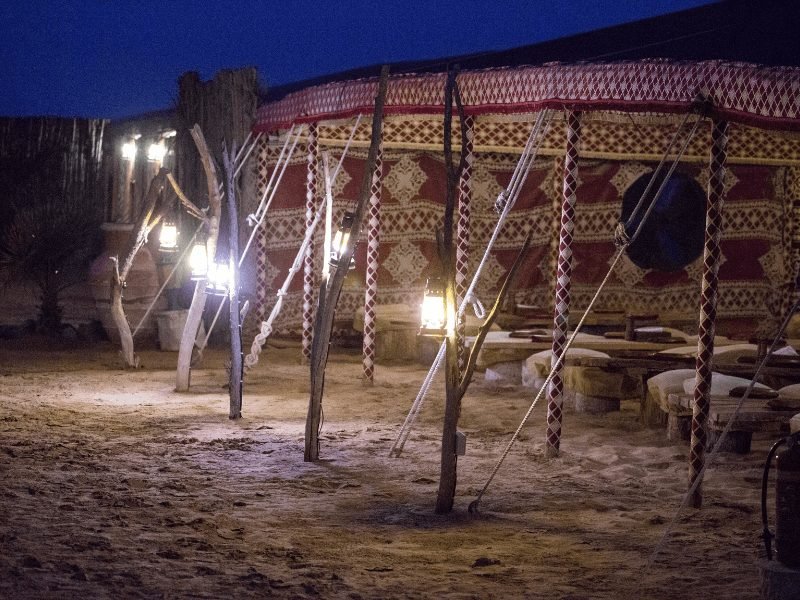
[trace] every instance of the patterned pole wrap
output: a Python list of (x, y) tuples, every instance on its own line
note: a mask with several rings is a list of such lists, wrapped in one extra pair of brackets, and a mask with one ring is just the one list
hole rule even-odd
[[(725, 193), (724, 183), (728, 136), (727, 132), (728, 124), (723, 121), (714, 121), (712, 129), (708, 189), (705, 241), (703, 260), (703, 273), (700, 302), (699, 333), (689, 459), (689, 482), (690, 488), (700, 476), (704, 464), (707, 439), (707, 422), (710, 405), (710, 392), (712, 377), (712, 362), (714, 346), (718, 275), (720, 252), (720, 241), (722, 230), (722, 215)], [(702, 504), (702, 480), (696, 486), (691, 498), (692, 505), (696, 508), (700, 508)]]
[(578, 154), (580, 139), (580, 113), (571, 112), (567, 113), (567, 138), (563, 178), (563, 199), (560, 224), (559, 251), (557, 264), (551, 369), (553, 373), (552, 378), (547, 390), (548, 406), (545, 456), (554, 457), (559, 455), (563, 400), (563, 382), (562, 378), (563, 364), (558, 365), (567, 340), (572, 262), (572, 243), (575, 224), (575, 210), (578, 168)]
[(374, 379), (375, 343), (375, 308), (377, 293), (378, 262), (379, 258), (381, 194), (382, 190), (382, 152), (379, 146), (371, 183), (371, 193), (369, 205), (367, 259), (365, 282), (365, 295), (363, 345), (363, 383), (372, 383)]
[[(474, 116), (466, 116), (462, 124), (465, 133), (466, 149), (465, 153), (466, 163), (462, 171), (458, 185), (459, 196), (458, 213), (455, 281), (457, 306), (461, 306), (470, 282), (468, 278), (472, 181), (472, 169), (475, 158), (473, 147), (474, 141)], [(460, 315), (457, 329), (458, 343), (459, 366), (460, 370), (464, 370), (465, 362), (464, 342), (466, 334), (466, 311)]]
[[(259, 224), (254, 224), (258, 229), (255, 237), (256, 287), (254, 312), (255, 316), (253, 320), (256, 328), (267, 316), (267, 275), (265, 266), (267, 261), (267, 253), (266, 218)], [(258, 152), (257, 191), (258, 197), (263, 196), (268, 182), (268, 170), (267, 166), (270, 152), (268, 144), (262, 142)]]
[[(311, 346), (313, 335), (313, 308), (315, 277), (314, 268), (314, 246), (313, 239), (306, 251), (304, 261), (303, 296), (302, 354), (302, 359), (305, 363), (311, 359)], [(312, 122), (308, 127), (307, 148), (306, 206), (305, 223), (305, 229), (309, 228), (313, 222), (317, 191), (317, 177), (319, 168), (318, 155), (317, 124)]]

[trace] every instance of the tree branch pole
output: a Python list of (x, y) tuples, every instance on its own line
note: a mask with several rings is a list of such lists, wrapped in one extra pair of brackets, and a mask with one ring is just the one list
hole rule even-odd
[[(187, 391), (189, 387), (192, 352), (202, 316), (206, 299), (206, 279), (204, 278), (197, 282), (180, 343), (176, 376), (176, 391)], [(221, 209), (221, 201), (215, 166), (213, 162), (200, 126), (196, 124), (190, 131), (200, 156), (206, 177), (209, 201), (208, 228), (206, 243), (207, 254), (209, 262), (213, 260), (216, 254), (217, 239), (219, 232)]]
[(134, 262), (135, 256), (147, 240), (147, 236), (152, 229), (161, 219), (163, 210), (163, 205), (157, 212), (156, 207), (161, 194), (165, 187), (168, 171), (162, 168), (150, 183), (146, 196), (145, 206), (134, 227), (127, 245), (124, 262), (120, 266), (118, 257), (110, 257), (114, 264), (110, 288), (111, 316), (119, 332), (122, 349), (121, 354), (127, 368), (137, 368), (139, 364), (139, 359), (134, 350), (133, 338), (130, 327), (124, 312), (122, 300), (122, 294), (126, 279)]
[[(456, 326), (457, 304), (455, 285), (455, 261), (453, 245), (454, 212), (457, 186), (465, 160), (466, 143), (462, 140), (461, 159), (457, 167), (453, 162), (452, 149), (452, 107), (454, 96), (459, 97), (456, 79), (457, 68), (448, 71), (444, 94), (444, 109), (443, 140), (446, 174), (446, 188), (444, 221), (441, 235), (437, 235), (439, 257), (442, 264), (442, 272), (445, 285), (446, 327), (445, 350), (445, 373), (446, 395), (442, 437), (440, 479), (435, 509), (437, 513), (446, 513), (452, 510), (457, 478), (456, 434), (460, 413), (461, 397), (459, 393), (460, 373), (458, 358), (458, 342)], [(459, 116), (462, 124), (464, 120), (463, 111), (459, 101)]]
[(229, 419), (241, 419), (242, 399), (242, 369), (243, 365), (241, 331), (241, 323), (239, 303), (239, 250), (238, 213), (236, 203), (235, 174), (235, 159), (236, 149), (234, 144), (229, 155), (227, 148), (223, 148), (223, 160), (226, 178), (226, 199), (228, 208), (229, 226), (229, 266), (231, 270), (231, 279), (229, 293), (230, 337), (231, 351), (229, 385), (230, 406)]
[(364, 167), (364, 171), (349, 244), (339, 257), (338, 264), (332, 275), (323, 281), (320, 292), (318, 309), (315, 316), (314, 333), (311, 349), (310, 374), (311, 386), (308, 413), (306, 423), (304, 461), (316, 461), (319, 457), (319, 434), (325, 373), (336, 305), (353, 255), (354, 249), (360, 233), (361, 225), (370, 195), (371, 180), (377, 157), (382, 129), (383, 109), (388, 85), (389, 67), (384, 65), (381, 72), (373, 116), (370, 146)]

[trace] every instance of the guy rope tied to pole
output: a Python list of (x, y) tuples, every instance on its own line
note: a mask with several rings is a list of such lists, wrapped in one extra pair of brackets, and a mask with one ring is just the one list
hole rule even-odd
[[(282, 308), (284, 299), (296, 273), (298, 272), (306, 254), (306, 250), (312, 242), (316, 230), (322, 218), (326, 216), (325, 205), (328, 201), (332, 201), (332, 197), (328, 198), (328, 194), (326, 190), (326, 197), (321, 202), (315, 213), (314, 220), (307, 229), (305, 235), (282, 286), (276, 294), (276, 301), (267, 319), (262, 322), (260, 329), (251, 345), (251, 350), (244, 360), (245, 372), (256, 365), (263, 347), (273, 330), (273, 325)], [(352, 140), (360, 122), (361, 116), (360, 114), (353, 127), (350, 138), (343, 151), (336, 168), (329, 178), (331, 186), (335, 183)]]
[[(477, 496), (469, 505), (469, 512), (477, 512), (481, 500), (503, 463), (543, 393), (549, 388), (557, 369), (561, 367), (569, 349), (575, 340), (583, 325), (628, 246), (634, 242), (640, 234), (644, 225), (697, 130), (706, 108), (706, 102), (698, 98), (687, 113), (669, 144), (661, 161), (654, 172), (649, 183), (627, 223), (620, 223), (615, 233), (616, 250), (609, 269), (589, 303), (563, 350), (532, 402)], [(640, 221), (637, 226), (635, 219), (644, 203), (650, 190), (658, 178), (662, 168), (684, 128), (690, 115), (696, 112), (702, 113), (694, 122), (688, 134)], [(636, 228), (631, 236), (627, 230), (635, 224)]]
[[(482, 308), (474, 296), (475, 289), (495, 243), (509, 213), (516, 201), (536, 156), (536, 151), (549, 123), (550, 111), (546, 110), (539, 113), (534, 124), (507, 188), (499, 194), (495, 204), (499, 217), (481, 260), (473, 276), (472, 281), (459, 306), (458, 313), (460, 319), (467, 307), (472, 302), (482, 314)], [(441, 344), (438, 353), (431, 366), (401, 428), (395, 441), (389, 451), (390, 456), (399, 457), (410, 434), (411, 428), (421, 408), (434, 377), (444, 360), (445, 345)]]

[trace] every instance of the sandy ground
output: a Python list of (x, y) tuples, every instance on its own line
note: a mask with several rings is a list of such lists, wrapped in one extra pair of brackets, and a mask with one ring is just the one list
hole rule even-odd
[(636, 404), (624, 404), (622, 412), (599, 417), (566, 412), (561, 457), (543, 459), (545, 407), (537, 404), (530, 422), (483, 499), (479, 515), (467, 512), (533, 397), (528, 389), (490, 387), (479, 373), (464, 402), (460, 428), (468, 434), (467, 454), (460, 459), (456, 505), (451, 515), (435, 515), (443, 383), (436, 384), (401, 458), (388, 458), (389, 449), (426, 373), (421, 365), (378, 365), (374, 387), (362, 385), (360, 356), (344, 352), (333, 353), (327, 378), (320, 462), (303, 463), (303, 439), (308, 397), (308, 369), (300, 365), (298, 348), (268, 349), (246, 382), (243, 420), (229, 421), (223, 350), (208, 352), (202, 368), (193, 371), (191, 392), (174, 393), (175, 353), (142, 352), (143, 369), (124, 371), (111, 344), (61, 350), (37, 348), (21, 340), (0, 350), (0, 598), (563, 598), (758, 598), (758, 560), (762, 553), (759, 509), (760, 471), (770, 440), (756, 438), (749, 456), (723, 455), (706, 478), (704, 509), (684, 511), (652, 565), (648, 560), (675, 515), (687, 482), (686, 445), (666, 442), (664, 432), (640, 428)]

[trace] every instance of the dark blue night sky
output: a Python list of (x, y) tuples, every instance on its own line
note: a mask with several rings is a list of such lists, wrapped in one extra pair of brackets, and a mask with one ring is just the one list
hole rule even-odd
[(170, 106), (177, 91), (176, 80), (183, 71), (196, 70), (206, 79), (219, 69), (256, 65), (264, 85), (278, 85), (360, 66), (504, 49), (705, 4), (710, 0), (482, 0), (372, 0), (290, 1), (154, 0), (10, 0), (0, 6), (0, 116), (49, 115), (119, 118)]

